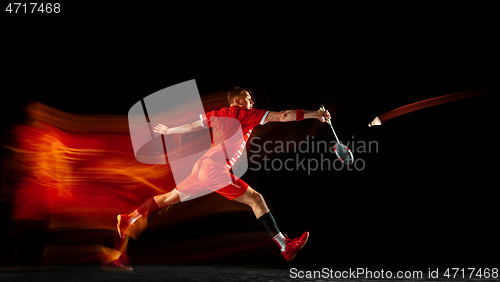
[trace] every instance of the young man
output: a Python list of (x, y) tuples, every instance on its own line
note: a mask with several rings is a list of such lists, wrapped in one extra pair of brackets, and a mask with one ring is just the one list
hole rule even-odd
[[(161, 134), (182, 134), (205, 128), (211, 128), (212, 146), (197, 162), (194, 166), (191, 174), (173, 190), (167, 193), (153, 197), (130, 214), (121, 214), (117, 216), (118, 222), (117, 226), (118, 232), (123, 239), (129, 227), (139, 218), (148, 216), (149, 212), (207, 192), (215, 192), (227, 198), (250, 206), (258, 221), (263, 226), (278, 245), (284, 258), (288, 261), (292, 260), (307, 241), (309, 233), (305, 232), (302, 236), (292, 239), (285, 237), (279, 230), (272, 215), (269, 210), (264, 199), (261, 195), (242, 180), (232, 174), (232, 167), (242, 153), (254, 127), (269, 122), (282, 122), (299, 121), (305, 119), (317, 119), (322, 122), (326, 122), (330, 117), (329, 111), (289, 110), (278, 112), (254, 109), (250, 89), (235, 87), (228, 94), (228, 99), (230, 106), (206, 113), (205, 117), (201, 116), (199, 121), (172, 128), (159, 124), (155, 127), (154, 131)], [(238, 136), (236, 128), (241, 128), (242, 134)]]

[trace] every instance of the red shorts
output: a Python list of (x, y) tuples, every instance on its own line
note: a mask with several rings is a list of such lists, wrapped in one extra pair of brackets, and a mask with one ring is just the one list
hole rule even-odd
[(183, 194), (185, 194), (193, 197), (195, 196), (199, 197), (215, 191), (217, 193), (231, 200), (241, 196), (245, 193), (249, 186), (247, 183), (230, 173), (230, 170), (224, 165), (218, 163), (208, 157), (203, 157), (197, 161), (193, 168), (192, 173), (183, 181), (177, 185), (176, 189)]

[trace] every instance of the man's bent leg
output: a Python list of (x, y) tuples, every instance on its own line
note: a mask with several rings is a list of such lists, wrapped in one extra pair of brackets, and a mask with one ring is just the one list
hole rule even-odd
[(130, 226), (134, 224), (135, 221), (142, 217), (147, 217), (150, 212), (165, 206), (174, 204), (180, 201), (179, 195), (178, 191), (175, 189), (167, 193), (160, 195), (154, 197), (149, 199), (144, 203), (140, 207), (129, 214), (121, 214), (116, 217), (118, 221), (117, 226), (118, 232), (121, 238), (125, 237), (126, 232)]
[(235, 199), (233, 200), (247, 205), (251, 207), (257, 219), (258, 218), (259, 218), (263, 215), (270, 211), (269, 210), (262, 195), (250, 187), (248, 187), (245, 193), (241, 196), (237, 198), (233, 198)]
[(249, 205), (252, 209), (259, 223), (268, 231), (270, 235), (276, 242), (280, 247), (283, 252), (286, 248), (286, 239), (283, 235), (279, 230), (277, 226), (273, 216), (269, 210), (262, 195), (250, 187), (248, 187), (247, 191), (243, 195), (233, 200)]
[(249, 186), (246, 192), (241, 196), (237, 198), (234, 198), (235, 201), (249, 205), (252, 209), (258, 221), (269, 233), (273, 239), (279, 246), (282, 254), (285, 258), (288, 261), (292, 260), (300, 249), (304, 246), (309, 236), (309, 232), (305, 232), (301, 237), (294, 239), (289, 239), (280, 232), (272, 215), (268, 208), (262, 195), (250, 187)]

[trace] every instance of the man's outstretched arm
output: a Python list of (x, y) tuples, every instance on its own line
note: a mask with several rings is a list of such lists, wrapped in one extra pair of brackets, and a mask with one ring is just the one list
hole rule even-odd
[(157, 133), (164, 134), (180, 134), (192, 132), (200, 129), (204, 128), (201, 122), (202, 121), (197, 121), (190, 124), (187, 124), (176, 127), (169, 128), (163, 124), (159, 124), (155, 126), (153, 131)]
[[(322, 122), (326, 122), (330, 117), (330, 113), (327, 111), (324, 112), (320, 110), (316, 111), (308, 110), (286, 110), (284, 111), (276, 112), (272, 111), (268, 114), (265, 120), (267, 122), (287, 122), (300, 120), (305, 119), (317, 119)], [(302, 114), (303, 112), (303, 116), (301, 116)]]

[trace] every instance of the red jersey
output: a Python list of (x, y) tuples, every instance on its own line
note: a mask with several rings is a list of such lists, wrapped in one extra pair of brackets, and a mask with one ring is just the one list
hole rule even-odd
[(220, 154), (220, 157), (224, 157), (227, 168), (231, 168), (241, 155), (255, 126), (264, 124), (269, 111), (256, 109), (246, 109), (236, 106), (231, 106), (208, 112), (204, 115), (200, 115), (200, 117), (203, 127), (211, 129), (212, 141), (212, 148), (203, 156), (213, 157), (214, 154)]

